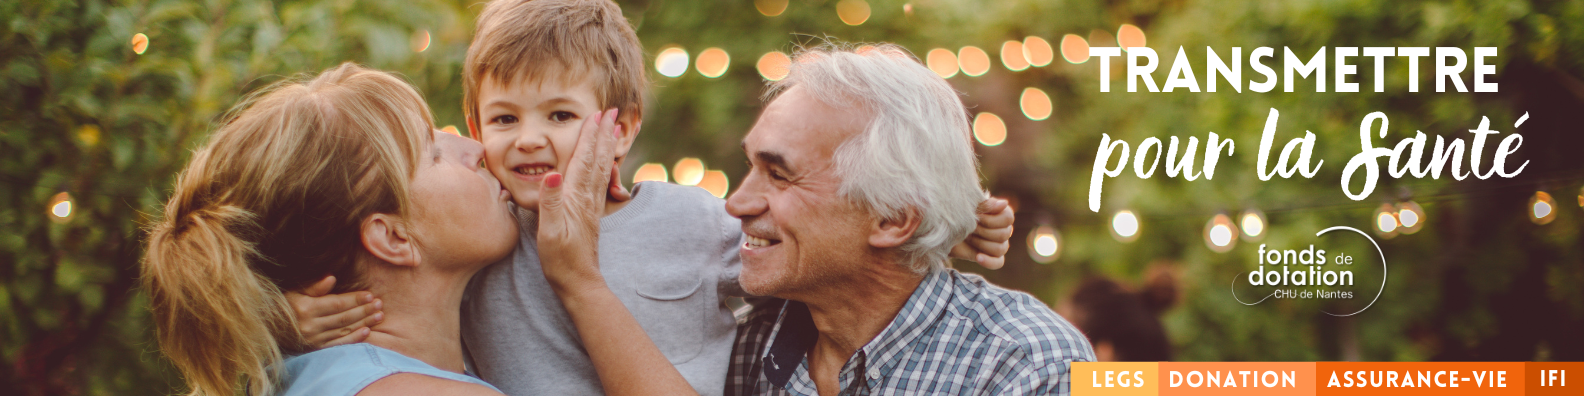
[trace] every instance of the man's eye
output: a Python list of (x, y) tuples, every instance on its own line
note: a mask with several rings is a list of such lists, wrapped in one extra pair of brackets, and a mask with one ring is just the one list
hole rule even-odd
[(566, 122), (575, 119), (576, 115), (570, 112), (562, 111), (555, 111), (550, 114), (550, 120), (557, 122)]
[(768, 173), (772, 178), (778, 181), (785, 181), (787, 180), (781, 173), (774, 170), (770, 170)]
[(504, 124), (508, 125), (510, 124), (514, 124), (518, 121), (517, 117), (510, 115), (501, 115), (503, 116), (498, 116), (492, 119), (492, 122), (496, 124)]

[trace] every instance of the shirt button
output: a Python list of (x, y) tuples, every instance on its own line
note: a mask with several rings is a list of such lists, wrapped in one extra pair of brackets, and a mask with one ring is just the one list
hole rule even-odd
[(870, 372), (867, 376), (871, 379), (878, 379), (881, 375), (877, 372)]

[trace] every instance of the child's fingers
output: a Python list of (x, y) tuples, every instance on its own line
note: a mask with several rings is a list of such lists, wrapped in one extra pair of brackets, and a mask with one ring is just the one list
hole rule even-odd
[(309, 286), (301, 291), (301, 294), (311, 297), (320, 297), (329, 293), (333, 288), (336, 281), (334, 275), (330, 275)]
[(289, 291), (286, 296), (296, 315), (299, 323), (305, 323), (314, 319), (321, 318), (344, 312), (375, 301), (373, 294), (366, 291), (355, 291), (346, 293), (313, 297)]
[(989, 198), (979, 204), (978, 209), (978, 221), (980, 227), (992, 229), (1010, 227), (1012, 226), (1015, 220), (1015, 214), (1008, 204), (1006, 200), (995, 198)]
[(631, 199), (631, 193), (623, 185), (620, 179), (619, 170), (614, 164), (610, 171), (610, 188), (608, 194), (608, 200), (615, 202), (623, 202)]
[(382, 301), (376, 299), (371, 302), (346, 311), (327, 316), (301, 320), (299, 330), (309, 342), (318, 341), (325, 341), (343, 336), (360, 327), (370, 326), (383, 320)]
[(336, 346), (353, 344), (366, 341), (371, 332), (371, 329), (367, 327), (363, 327), (350, 331), (347, 335), (337, 338), (318, 346), (318, 349), (322, 349)]
[(1009, 225), (1001, 228), (987, 228), (983, 226), (976, 227), (975, 231), (970, 236), (970, 238), (978, 238), (990, 241), (1004, 242), (1010, 240), (1013, 232), (1013, 227)]
[(980, 254), (976, 260), (982, 267), (993, 270), (1001, 268), (1004, 264), (1005, 257), (992, 257)]

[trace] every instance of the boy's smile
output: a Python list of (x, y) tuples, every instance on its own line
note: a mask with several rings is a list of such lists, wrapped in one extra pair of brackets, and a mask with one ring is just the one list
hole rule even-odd
[[(538, 210), (540, 182), (546, 174), (566, 168), (577, 142), (581, 125), (586, 117), (597, 116), (601, 109), (593, 86), (586, 78), (569, 81), (545, 76), (535, 81), (524, 78), (506, 85), (493, 78), (485, 78), (479, 90), (479, 115), (480, 135), (488, 168), (511, 193), (518, 206), (533, 211)], [(625, 126), (617, 147), (617, 158), (624, 156), (632, 143), (636, 130), (625, 113), (617, 121)]]

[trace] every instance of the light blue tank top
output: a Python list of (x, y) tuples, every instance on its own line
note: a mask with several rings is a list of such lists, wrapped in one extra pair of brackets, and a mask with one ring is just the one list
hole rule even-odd
[(288, 358), (284, 362), (285, 373), (281, 381), (282, 388), (278, 394), (285, 396), (305, 396), (312, 395), (335, 396), (352, 396), (379, 379), (398, 373), (411, 373), (481, 385), (499, 391), (499, 389), (477, 378), (440, 369), (418, 360), (384, 348), (365, 343), (359, 343), (328, 348)]

